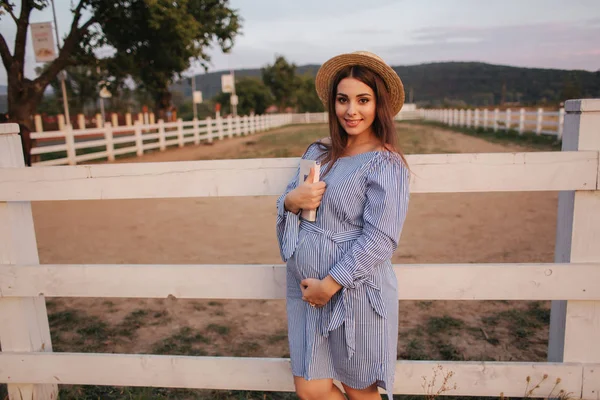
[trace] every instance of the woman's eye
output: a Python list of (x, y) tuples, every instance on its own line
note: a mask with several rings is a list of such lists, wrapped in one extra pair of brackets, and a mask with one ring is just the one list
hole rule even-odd
[(369, 100), (365, 98), (362, 98), (358, 101), (362, 104), (365, 104), (369, 102)]
[(345, 103), (346, 102), (346, 98), (340, 97), (338, 98), (338, 102), (343, 103)]

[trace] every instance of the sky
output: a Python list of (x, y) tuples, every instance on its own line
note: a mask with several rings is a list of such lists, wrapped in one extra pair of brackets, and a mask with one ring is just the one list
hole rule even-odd
[[(340, 53), (362, 50), (374, 52), (391, 65), (408, 65), (444, 61), (474, 61), (525, 67), (600, 70), (600, 0), (507, 0), (501, 1), (463, 0), (230, 0), (230, 6), (238, 11), (243, 20), (241, 35), (236, 38), (234, 47), (229, 54), (223, 54), (218, 47), (209, 51), (211, 62), (209, 71), (243, 68), (259, 68), (272, 63), (278, 54), (297, 65), (319, 64)], [(60, 38), (67, 34), (71, 21), (70, 5), (75, 0), (55, 0)], [(16, 29), (10, 16), (4, 15), (0, 20), (0, 31), (12, 49)], [(36, 65), (29, 40), (26, 57), (25, 76), (34, 78)], [(32, 13), (30, 22), (52, 21), (52, 11), (49, 7)], [(0, 69), (0, 85), (7, 84), (6, 71), (3, 65)], [(201, 67), (194, 67), (187, 73), (200, 73), (204, 71)]]

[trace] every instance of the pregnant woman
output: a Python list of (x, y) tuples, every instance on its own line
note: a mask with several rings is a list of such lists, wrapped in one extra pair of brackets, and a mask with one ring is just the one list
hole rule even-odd
[[(397, 281), (390, 259), (397, 246), (408, 206), (410, 173), (405, 159), (397, 145), (394, 117), (401, 109), (404, 99), (403, 85), (395, 71), (376, 55), (364, 51), (336, 56), (323, 64), (316, 77), (316, 89), (329, 114), (329, 136), (310, 145), (302, 157), (320, 162), (320, 181), (312, 184), (313, 171), (305, 182), (298, 183), (298, 171), (277, 202), (277, 232), (282, 258), (287, 264), (287, 308), (289, 341), (292, 370), (297, 394), (304, 400), (345, 399), (344, 395), (332, 381), (339, 380), (350, 400), (380, 399), (378, 387), (384, 388), (391, 400), (395, 372), (398, 325), (398, 304)], [(318, 208), (316, 221), (310, 222), (300, 217), (302, 209)]]

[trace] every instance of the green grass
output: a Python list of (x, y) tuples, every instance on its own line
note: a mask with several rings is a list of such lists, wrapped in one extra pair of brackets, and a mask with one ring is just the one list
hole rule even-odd
[(427, 321), (426, 327), (427, 331), (430, 335), (434, 335), (442, 333), (449, 333), (454, 330), (462, 328), (464, 325), (464, 321), (460, 320), (446, 315), (441, 317), (430, 317)]

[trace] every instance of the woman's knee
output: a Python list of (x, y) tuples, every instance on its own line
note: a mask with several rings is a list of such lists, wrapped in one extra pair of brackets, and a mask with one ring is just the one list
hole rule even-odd
[(303, 378), (299, 377), (294, 377), (296, 393), (301, 400), (318, 400), (327, 399), (330, 397), (333, 390), (333, 381), (329, 379), (324, 379), (314, 380), (308, 381)]
[(377, 385), (374, 382), (374, 384), (364, 389), (355, 389), (351, 388), (346, 385), (342, 384), (347, 395), (350, 400), (375, 400), (381, 399)]

